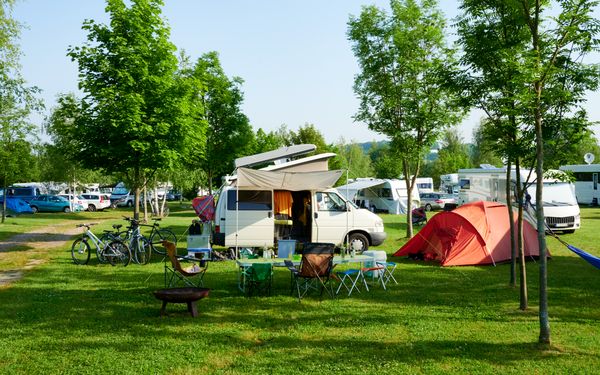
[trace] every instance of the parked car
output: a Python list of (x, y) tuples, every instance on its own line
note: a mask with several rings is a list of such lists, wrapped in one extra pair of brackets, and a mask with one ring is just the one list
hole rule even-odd
[(88, 211), (93, 212), (99, 210), (103, 210), (106, 208), (110, 208), (111, 206), (110, 196), (108, 194), (98, 193), (85, 193), (81, 196), (88, 201)]
[(166, 196), (167, 201), (170, 201), (181, 200), (182, 196), (181, 192), (179, 192), (175, 190), (170, 190), (167, 194), (167, 198)]
[[(34, 197), (29, 203), (34, 213), (39, 212), (61, 212), (61, 211), (66, 213), (71, 212), (71, 205), (69, 201), (65, 198), (60, 196), (54, 195), (47, 195), (45, 194)], [(83, 206), (76, 204), (74, 206), (74, 211), (83, 211)]]
[(421, 202), (421, 207), (425, 208), (426, 211), (437, 210), (445, 209), (444, 208), (446, 204), (456, 204), (456, 198), (450, 194), (436, 193), (424, 193), (420, 194)]
[(73, 202), (73, 204), (77, 204), (82, 206), (84, 210), (88, 210), (88, 206), (89, 204), (87, 200), (81, 195), (65, 194), (60, 194), (58, 195), (62, 197)]
[[(11, 186), (7, 188), (7, 196), (21, 199), (28, 203), (35, 197), (41, 194), (40, 188), (33, 186)], [(4, 193), (0, 194), (0, 202), (2, 202)]]

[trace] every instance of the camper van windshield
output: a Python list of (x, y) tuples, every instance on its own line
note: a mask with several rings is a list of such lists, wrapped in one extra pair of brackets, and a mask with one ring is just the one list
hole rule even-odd
[[(574, 186), (572, 184), (565, 182), (544, 182), (543, 193), (543, 197), (544, 205), (548, 206), (559, 205), (577, 205), (577, 202), (574, 190)], [(527, 188), (527, 191), (530, 195), (533, 203), (535, 203), (535, 195), (536, 193), (535, 184)]]

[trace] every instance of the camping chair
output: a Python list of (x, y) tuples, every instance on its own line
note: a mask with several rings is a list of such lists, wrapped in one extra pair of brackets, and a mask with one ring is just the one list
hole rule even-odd
[(368, 289), (362, 270), (358, 269), (348, 269), (343, 271), (339, 271), (335, 273), (339, 280), (339, 284), (337, 289), (335, 293), (337, 295), (341, 290), (343, 286), (347, 292), (348, 290), (348, 296), (350, 296), (354, 290), (360, 293), (360, 290), (357, 284), (358, 284), (359, 280), (364, 284), (366, 292)]
[(176, 255), (176, 245), (169, 241), (163, 240), (162, 244), (166, 249), (167, 256), (170, 260), (170, 264), (165, 260), (164, 268), (165, 270), (165, 285), (167, 288), (177, 285), (180, 281), (184, 284), (191, 287), (199, 287), (203, 286), (203, 278), (208, 266), (208, 262), (202, 261), (200, 266), (194, 263), (189, 267), (183, 268), (180, 263), (180, 259)]
[(257, 295), (263, 291), (266, 295), (270, 295), (271, 291), (273, 272), (272, 263), (256, 263), (249, 267), (247, 267), (242, 271), (244, 274), (244, 290), (247, 296), (251, 296), (256, 293)]
[(398, 284), (397, 280), (395, 279), (394, 275), (393, 275), (398, 265), (394, 262), (390, 262), (386, 261), (387, 262), (376, 262), (377, 265), (382, 267), (384, 268), (383, 273), (383, 274), (379, 276), (381, 277), (385, 280), (383, 280), (384, 284), (387, 284), (390, 280), (394, 282), (396, 284)]
[(333, 290), (329, 286), (333, 265), (334, 249), (335, 245), (331, 243), (309, 243), (304, 247), (300, 266), (295, 276), (292, 272), (295, 288), (298, 294), (298, 299), (300, 303), (302, 298), (311, 290), (320, 290), (320, 297), (326, 289), (332, 298), (335, 296)]

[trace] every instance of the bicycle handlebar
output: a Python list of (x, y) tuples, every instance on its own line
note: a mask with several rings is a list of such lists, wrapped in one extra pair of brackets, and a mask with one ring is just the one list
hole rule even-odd
[(99, 223), (91, 223), (85, 224), (86, 223), (82, 224), (77, 224), (76, 226), (77, 228), (82, 227), (87, 227), (89, 229), (90, 226), (96, 225)]

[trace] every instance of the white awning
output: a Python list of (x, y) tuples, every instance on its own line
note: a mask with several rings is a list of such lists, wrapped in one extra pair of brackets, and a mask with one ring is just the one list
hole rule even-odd
[(386, 181), (382, 179), (367, 179), (365, 180), (361, 180), (345, 185), (337, 187), (337, 189), (345, 198), (352, 201), (358, 192), (358, 191), (370, 188), (374, 186), (382, 185), (386, 183)]
[(335, 184), (342, 174), (342, 170), (338, 170), (315, 172), (284, 172), (256, 170), (245, 168), (237, 168), (237, 186), (241, 188), (266, 188), (280, 190), (300, 191), (305, 190), (318, 190), (330, 188)]

